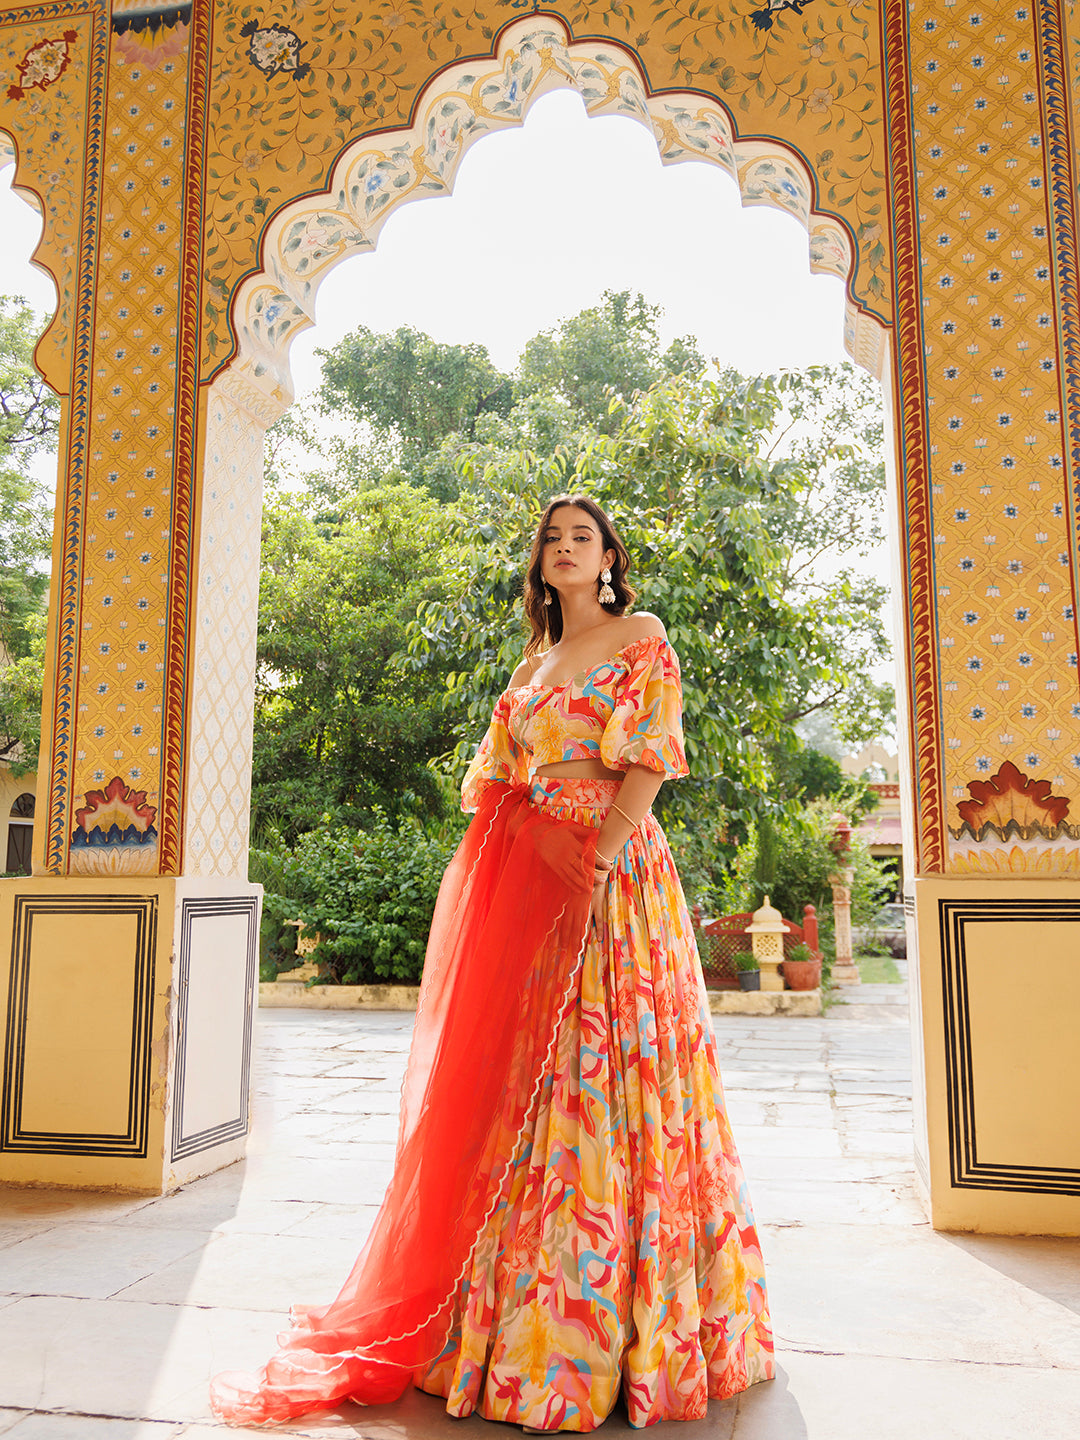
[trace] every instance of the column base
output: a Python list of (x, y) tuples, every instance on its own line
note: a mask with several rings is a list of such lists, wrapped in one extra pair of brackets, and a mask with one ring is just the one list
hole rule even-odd
[(834, 963), (830, 975), (831, 983), (839, 985), (853, 985), (861, 983), (861, 975), (856, 965), (852, 963)]
[(252, 1017), (256, 997), (261, 887), (233, 879), (33, 878), (0, 881), (0, 934), (12, 936), (6, 964), (0, 956), (0, 1000), (5, 1018), (4, 1058), (0, 1089), (0, 1182), (160, 1194), (243, 1157), (248, 1130)]
[(907, 903), (909, 972), (912, 1025), (916, 1166), (930, 1221), (936, 1229), (1001, 1234), (1080, 1236), (1080, 1126), (1076, 1124), (1075, 1098), (1080, 1089), (1080, 988), (1076, 984), (1077, 956), (1080, 952), (1080, 881), (999, 877), (980, 879), (925, 877), (909, 882)]

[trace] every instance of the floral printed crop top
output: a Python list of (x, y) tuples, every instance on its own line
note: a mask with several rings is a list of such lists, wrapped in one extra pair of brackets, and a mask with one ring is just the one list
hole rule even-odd
[(610, 659), (581, 672), (560, 685), (530, 684), (506, 690), (497, 702), (490, 725), (466, 775), (462, 791), (462, 808), (475, 811), (484, 787), (493, 781), (527, 784), (533, 772), (544, 765), (579, 759), (597, 759), (613, 770), (625, 770), (638, 763), (673, 779), (688, 774), (684, 753), (681, 716), (682, 705), (679, 660), (667, 640), (656, 635), (629, 644)]

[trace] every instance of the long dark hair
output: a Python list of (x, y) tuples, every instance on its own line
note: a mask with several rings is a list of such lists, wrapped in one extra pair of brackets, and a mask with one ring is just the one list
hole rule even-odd
[(561, 639), (563, 626), (560, 598), (556, 590), (551, 590), (551, 605), (545, 604), (545, 586), (542, 576), (543, 541), (554, 511), (565, 506), (574, 506), (586, 511), (596, 523), (600, 532), (604, 549), (614, 551), (615, 558), (611, 565), (611, 586), (616, 599), (602, 607), (609, 615), (622, 616), (633, 601), (637, 592), (628, 584), (629, 555), (612, 522), (595, 501), (582, 494), (563, 494), (550, 500), (542, 515), (533, 540), (528, 567), (523, 587), (525, 616), (532, 631), (525, 647), (525, 656), (530, 657)]

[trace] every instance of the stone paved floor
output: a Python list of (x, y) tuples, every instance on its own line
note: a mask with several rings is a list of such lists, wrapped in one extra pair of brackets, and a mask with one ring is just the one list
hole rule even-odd
[[(910, 1077), (905, 986), (864, 986), (820, 1019), (715, 1017), (730, 1111), (762, 1229), (778, 1348), (779, 1377), (735, 1400), (712, 1403), (706, 1422), (658, 1427), (671, 1440), (1046, 1440), (1080, 1436), (1080, 1242), (937, 1235), (930, 1230), (912, 1192)], [(249, 1159), (169, 1197), (156, 1200), (0, 1189), (0, 1433), (26, 1440), (222, 1440), (206, 1408), (206, 1376), (220, 1368), (256, 1368), (265, 1357), (290, 1302), (328, 1300), (352, 1262), (390, 1168), (398, 1089), (411, 1029), (409, 1015), (269, 1011), (259, 1015), (255, 1121)], [(396, 1406), (340, 1413), (284, 1428), (287, 1434), (393, 1440), (482, 1440), (498, 1432), (478, 1419), (450, 1422), (437, 1400), (414, 1393)], [(609, 1434), (629, 1429), (618, 1413), (603, 1427)]]

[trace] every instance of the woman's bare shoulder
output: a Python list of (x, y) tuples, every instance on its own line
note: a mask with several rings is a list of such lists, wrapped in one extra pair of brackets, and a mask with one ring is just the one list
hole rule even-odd
[(642, 640), (655, 637), (666, 639), (666, 630), (662, 621), (653, 612), (639, 611), (622, 618), (620, 624), (623, 628), (621, 636), (622, 644), (627, 645)]
[(539, 657), (531, 657), (525, 656), (511, 675), (507, 685), (507, 689), (515, 689), (530, 683), (536, 667), (539, 662)]

